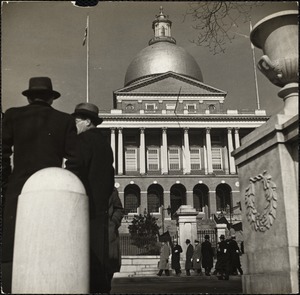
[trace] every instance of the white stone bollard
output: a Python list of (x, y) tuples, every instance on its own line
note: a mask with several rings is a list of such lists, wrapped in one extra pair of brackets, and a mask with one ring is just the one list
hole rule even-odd
[(12, 287), (12, 294), (80, 294), (89, 293), (89, 226), (88, 201), (83, 184), (74, 174), (64, 169), (52, 167), (40, 170), (30, 177), (25, 184), (19, 197), (17, 211), (14, 251)]

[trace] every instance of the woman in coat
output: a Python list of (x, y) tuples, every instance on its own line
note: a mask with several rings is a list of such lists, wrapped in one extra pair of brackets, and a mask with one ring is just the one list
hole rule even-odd
[(182, 249), (180, 245), (178, 245), (177, 241), (174, 241), (173, 244), (172, 252), (171, 265), (172, 269), (174, 269), (176, 273), (176, 275), (180, 275), (181, 274), (180, 257), (180, 253), (182, 253)]
[(160, 251), (159, 272), (156, 274), (159, 276), (161, 276), (163, 272), (164, 269), (166, 276), (169, 276), (169, 264), (170, 248), (166, 242), (162, 241), (161, 243), (162, 245)]
[(187, 246), (186, 255), (186, 260), (185, 265), (186, 275), (188, 276), (192, 275), (190, 273), (190, 271), (193, 267), (193, 259), (194, 247), (190, 244), (190, 240), (188, 238), (186, 241)]
[(210, 272), (213, 266), (213, 255), (214, 257), (212, 246), (209, 240), (209, 235), (205, 235), (205, 241), (201, 244), (202, 260), (202, 266), (205, 270), (205, 274), (208, 276), (210, 276)]
[(115, 187), (113, 192), (109, 199), (109, 209), (108, 213), (109, 217), (109, 253), (108, 272), (108, 276), (110, 285), (111, 285), (111, 281), (115, 272), (119, 272), (121, 267), (121, 254), (119, 240), (119, 233), (118, 228), (120, 227), (122, 219), (124, 215), (124, 210), (116, 188)]
[(198, 274), (200, 274), (202, 273), (201, 264), (202, 257), (201, 250), (201, 245), (200, 245), (198, 240), (195, 240), (195, 244), (193, 256), (193, 267), (194, 271)]

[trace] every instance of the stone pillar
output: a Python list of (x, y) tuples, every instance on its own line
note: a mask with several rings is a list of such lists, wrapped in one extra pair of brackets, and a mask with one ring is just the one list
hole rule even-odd
[(187, 201), (187, 205), (189, 205), (193, 207), (194, 208), (193, 192), (194, 191), (187, 191), (186, 194)]
[(190, 154), (189, 138), (188, 129), (189, 128), (184, 128), (184, 144), (185, 162), (185, 174), (190, 174), (191, 172)]
[(233, 150), (233, 145), (232, 132), (232, 128), (228, 128), (227, 136), (228, 140), (228, 145), (229, 161), (229, 166), (230, 174), (235, 174), (236, 172), (235, 163), (234, 159), (231, 154)]
[(207, 156), (208, 172), (208, 174), (212, 174), (213, 173), (212, 158), (211, 141), (210, 130), (211, 130), (210, 128), (206, 128), (206, 142)]
[(122, 128), (118, 128), (118, 175), (123, 175), (123, 139)]
[(188, 205), (183, 205), (177, 210), (176, 215), (178, 220), (179, 228), (179, 244), (182, 247), (183, 251), (182, 255), (183, 261), (185, 261), (186, 255), (186, 251), (187, 247), (186, 242), (185, 244), (186, 239), (190, 239), (192, 244), (195, 239), (197, 239), (197, 222), (196, 217), (198, 213), (192, 206)]
[(216, 224), (217, 235), (217, 239), (219, 242), (219, 239), (220, 235), (224, 235), (226, 238), (226, 233), (227, 225), (225, 224)]
[(209, 208), (210, 214), (215, 214), (217, 211), (216, 196), (216, 191), (209, 191)]
[(235, 128), (235, 148), (238, 149), (236, 148), (240, 147), (240, 143), (239, 132), (239, 128)]
[(12, 294), (89, 294), (89, 216), (88, 199), (83, 185), (75, 175), (67, 170), (60, 168), (45, 168), (32, 175), (25, 184), (19, 197), (18, 202), (15, 236), (13, 268), (12, 289)]
[(168, 162), (167, 145), (167, 130), (166, 128), (162, 128), (162, 145), (161, 158), (162, 170), (162, 174), (168, 174)]
[(147, 196), (147, 191), (141, 191), (140, 196), (141, 200), (140, 198), (140, 212), (143, 213), (144, 213), (145, 209), (147, 210), (145, 211), (148, 211)]
[(229, 174), (229, 165), (228, 154), (228, 150), (226, 146), (225, 145), (223, 153), (224, 157), (224, 168), (225, 174)]
[(115, 134), (115, 128), (111, 128), (111, 146), (113, 154), (113, 160), (114, 158), (113, 166), (115, 169), (116, 149)]
[(206, 146), (203, 146), (203, 153), (204, 163), (204, 167), (205, 175), (209, 174), (208, 173), (207, 160), (207, 153)]
[(146, 171), (145, 164), (146, 157), (145, 152), (145, 132), (144, 128), (140, 128), (140, 174), (144, 175)]

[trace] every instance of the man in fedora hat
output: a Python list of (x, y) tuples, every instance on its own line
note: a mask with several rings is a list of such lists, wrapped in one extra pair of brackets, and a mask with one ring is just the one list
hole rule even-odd
[(205, 235), (205, 241), (201, 244), (202, 260), (202, 266), (205, 270), (205, 272), (206, 276), (210, 276), (210, 272), (213, 266), (213, 258), (214, 254), (210, 240), (209, 242), (210, 237), (209, 235)]
[(110, 281), (112, 277), (108, 275), (108, 262), (109, 252), (108, 247), (109, 243), (108, 236), (108, 215), (109, 199), (113, 192), (114, 182), (113, 153), (110, 145), (99, 128), (95, 127), (102, 123), (102, 119), (97, 116), (99, 112), (98, 107), (90, 103), (80, 103), (75, 107), (75, 111), (72, 115), (75, 119), (78, 132), (78, 144), (77, 159), (80, 171), (79, 176), (85, 186), (87, 194), (89, 198), (90, 218), (90, 293), (106, 293), (110, 291)]
[[(52, 89), (52, 83), (50, 78), (46, 77), (34, 77), (29, 80), (29, 89), (22, 92), (27, 98), (29, 105), (7, 109), (3, 118), (3, 128), (2, 142), (3, 154), (2, 193), (4, 197), (3, 208), (3, 228), (2, 269), (2, 282), (4, 292), (11, 292), (11, 281), (15, 223), (18, 198), (24, 184), (31, 175), (41, 169), (49, 167), (62, 167), (63, 159), (67, 159), (66, 164), (67, 168), (75, 164), (75, 150), (77, 139), (76, 126), (73, 118), (68, 114), (58, 111), (51, 107), (54, 100), (60, 97), (60, 93)], [(11, 165), (11, 157), (13, 154), (13, 165)]]
[(201, 260), (202, 262), (201, 246), (199, 242), (200, 241), (196, 239), (194, 242), (195, 243), (193, 255), (193, 268), (196, 274), (198, 275), (202, 275)]
[(185, 265), (186, 275), (188, 276), (192, 275), (190, 273), (190, 271), (193, 267), (193, 259), (194, 247), (192, 245), (190, 240), (188, 239), (186, 239), (186, 243), (187, 247), (186, 252), (186, 260)]

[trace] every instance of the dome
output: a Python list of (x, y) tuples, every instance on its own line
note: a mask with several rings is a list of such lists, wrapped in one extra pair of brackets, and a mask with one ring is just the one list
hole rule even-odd
[(154, 75), (161, 74), (170, 71), (190, 77), (198, 80), (201, 82), (203, 82), (202, 74), (199, 66), (193, 57), (184, 49), (171, 42), (166, 41), (162, 42), (162, 41), (150, 45), (142, 50), (140, 52), (132, 61), (129, 66), (126, 73), (125, 80), (125, 87), (133, 82), (149, 76)]

